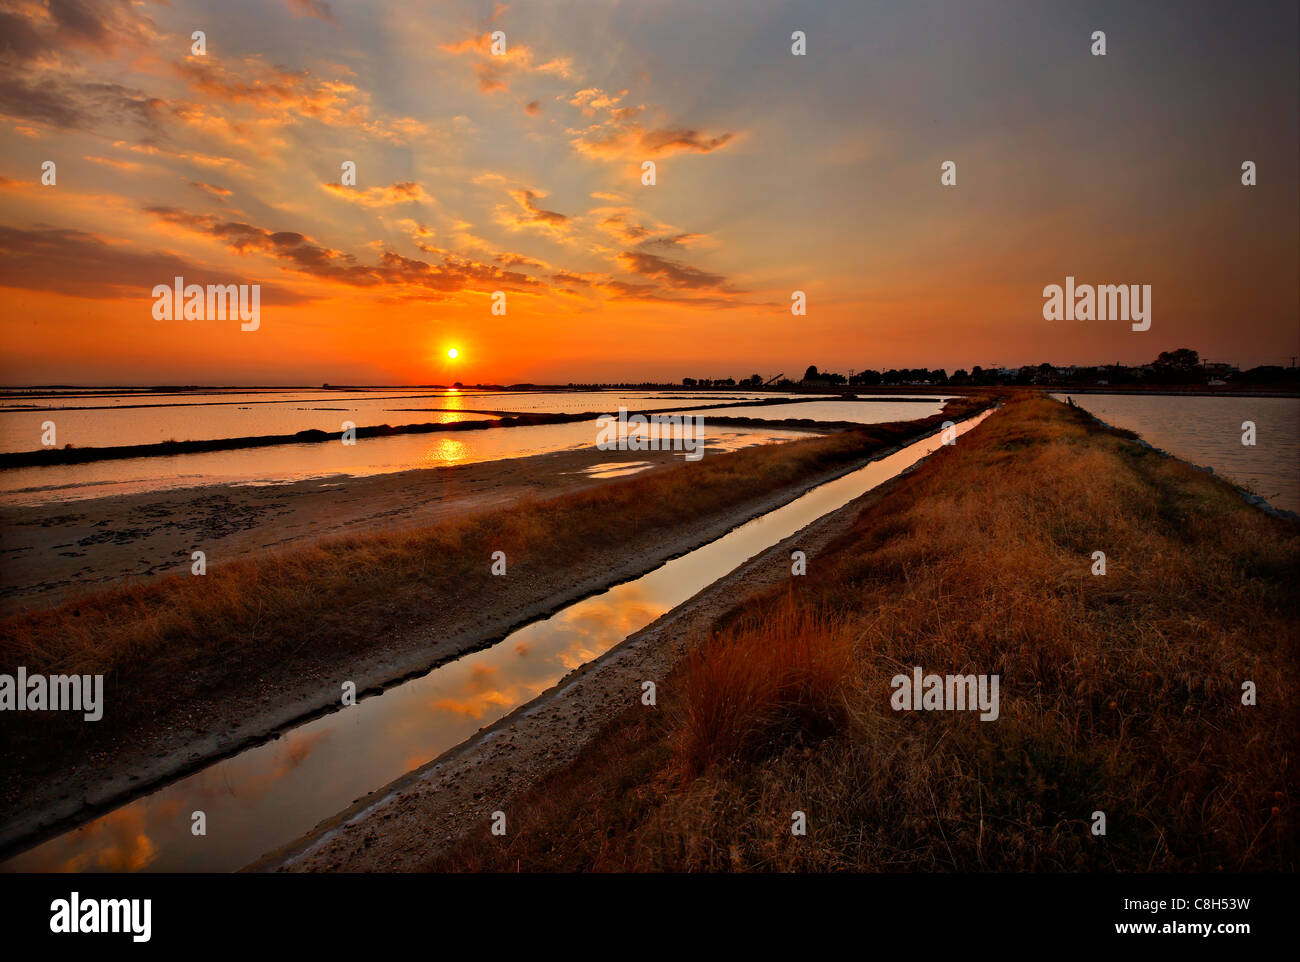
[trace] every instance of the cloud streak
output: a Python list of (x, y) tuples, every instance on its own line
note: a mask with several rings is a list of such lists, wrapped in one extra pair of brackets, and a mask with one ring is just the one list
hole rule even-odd
[[(195, 282), (214, 283), (242, 283), (244, 278), (235, 278), (169, 252), (142, 249), (119, 243), (110, 243), (102, 237), (81, 230), (48, 228), (27, 230), (10, 226), (0, 226), (0, 287), (51, 292), (67, 296), (110, 299), (139, 298), (143, 301), (152, 301), (151, 289), (159, 283), (170, 283), (173, 277), (182, 276)], [(262, 285), (262, 303), (301, 304), (313, 300), (310, 296), (273, 285)]]
[(363, 207), (374, 208), (413, 203), (431, 203), (433, 199), (416, 182), (403, 182), (384, 187), (376, 187), (364, 189), (328, 182), (321, 185), (324, 190), (332, 195)]
[(362, 264), (351, 254), (321, 245), (306, 235), (293, 231), (274, 231), (241, 221), (230, 221), (209, 215), (192, 213), (169, 207), (149, 207), (146, 211), (166, 223), (196, 234), (215, 239), (239, 254), (259, 254), (269, 257), (283, 268), (313, 278), (355, 288), (376, 289), (393, 296), (435, 298), (470, 289), (505, 289), (524, 290), (537, 288), (540, 282), (529, 276), (447, 252), (437, 264), (404, 256), (389, 249), (382, 250), (377, 264)]

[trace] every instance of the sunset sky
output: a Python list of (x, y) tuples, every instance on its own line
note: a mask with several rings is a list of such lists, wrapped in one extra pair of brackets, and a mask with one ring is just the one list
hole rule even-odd
[[(905, 2), (666, 2), (366, 3), (337, 0), (17, 2), (0, 3), (0, 381), (6, 384), (257, 384), (632, 381), (895, 367), (1141, 362), (1181, 345), (1236, 364), (1285, 363), (1300, 350), (1300, 25), (1295, 2), (1203, 3)], [(1152, 285), (1152, 329), (1135, 334), (1124, 321), (1044, 321), (1042, 289), (1070, 275), (1080, 283)], [(151, 289), (179, 274), (189, 283), (261, 284), (261, 328), (241, 333), (237, 320), (155, 321)], [(791, 316), (791, 291), (807, 292), (808, 316)], [(1107, 56), (1090, 55), (1092, 31), (1106, 31)], [(940, 185), (940, 164), (957, 163), (957, 186)], [(807, 56), (791, 56), (792, 31), (807, 33)], [(342, 162), (356, 162), (357, 186), (340, 185)], [(507, 56), (489, 52), (493, 30), (506, 32)], [(1245, 160), (1257, 163), (1258, 186), (1240, 184)], [(657, 184), (641, 184), (642, 161), (656, 162)], [(41, 185), (43, 162), (56, 162), (57, 185)], [(206, 33), (206, 56), (191, 54), (193, 31)], [(490, 312), (496, 290), (507, 292), (506, 316)]]

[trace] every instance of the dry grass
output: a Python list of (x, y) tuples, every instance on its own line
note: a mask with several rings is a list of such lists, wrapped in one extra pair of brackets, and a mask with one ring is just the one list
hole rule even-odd
[[(464, 870), (763, 870), (1294, 871), (1297, 865), (1292, 758), (1300, 715), (1292, 695), (1297, 670), (1300, 530), (1249, 507), (1222, 482), (1127, 442), (1081, 414), (1044, 398), (1020, 398), (865, 509), (853, 529), (785, 590), (750, 598), (662, 684), (660, 710), (629, 709), (569, 768), (552, 775), (514, 807), (508, 839), (477, 829), (430, 868)], [(889, 707), (890, 679), (918, 664), (928, 672), (1000, 674), (1001, 718), (983, 723), (975, 712), (896, 712)], [(790, 834), (793, 811), (807, 813), (808, 837)], [(1241, 705), (1242, 681), (1258, 685), (1259, 705)], [(1096, 549), (1107, 552), (1107, 576), (1089, 573)], [(1107, 836), (1091, 835), (1095, 810), (1107, 813)]]
[(500, 597), (502, 579), (490, 577), (491, 552), (505, 551), (511, 576), (536, 586), (538, 603), (594, 558), (621, 550), (635, 554), (645, 534), (686, 530), (708, 516), (737, 507), (817, 473), (845, 466), (987, 404), (986, 398), (952, 401), (942, 414), (922, 421), (891, 423), (779, 445), (755, 447), (545, 500), (525, 500), (509, 508), (410, 531), (343, 538), (277, 554), (213, 564), (205, 577), (174, 576), (90, 594), (50, 609), (13, 617), (0, 624), (0, 665), (37, 672), (104, 674), (109, 713), (93, 727), (81, 724), (68, 712), (24, 716), (20, 737), (15, 714), (0, 720), (0, 741), (14, 757), (23, 753), (40, 767), (66, 755), (75, 761), (88, 742), (179, 715), (188, 728), (197, 707), (218, 698), (235, 707), (265, 691), (286, 690), (324, 666), (342, 666), (437, 616), (471, 615)]
[(695, 649), (684, 663), (684, 694), (681, 710), (683, 720), (676, 732), (676, 752), (682, 778), (686, 783), (718, 765), (741, 765), (763, 756), (786, 739), (820, 737), (842, 729), (849, 721), (849, 702), (856, 661), (854, 640), (838, 618), (815, 615), (797, 606), (782, 606), (748, 631), (721, 636), (708, 646)]

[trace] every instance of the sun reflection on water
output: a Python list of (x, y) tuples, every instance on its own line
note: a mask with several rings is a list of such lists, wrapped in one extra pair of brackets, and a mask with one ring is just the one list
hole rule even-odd
[(421, 462), (428, 463), (443, 464), (459, 462), (467, 459), (468, 455), (467, 445), (462, 441), (449, 437), (436, 440), (424, 453), (420, 458)]

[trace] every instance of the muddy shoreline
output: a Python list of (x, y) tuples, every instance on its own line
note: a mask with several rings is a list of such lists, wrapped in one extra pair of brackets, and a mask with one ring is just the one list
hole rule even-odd
[[(43, 608), (126, 581), (189, 570), (191, 551), (202, 546), (212, 563), (308, 543), (325, 537), (387, 531), (459, 517), (511, 504), (526, 495), (546, 497), (592, 487), (605, 482), (586, 473), (598, 464), (625, 461), (649, 462), (648, 473), (680, 461), (680, 455), (670, 451), (610, 452), (587, 449), (355, 477), (339, 475), (271, 485), (216, 484), (87, 499), (0, 506), (0, 528), (6, 532), (0, 554), (0, 616), (7, 617), (25, 609)], [(810, 434), (823, 432), (804, 426)]]

